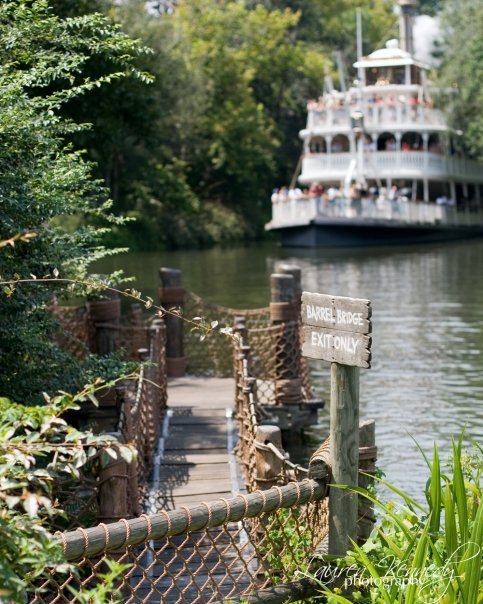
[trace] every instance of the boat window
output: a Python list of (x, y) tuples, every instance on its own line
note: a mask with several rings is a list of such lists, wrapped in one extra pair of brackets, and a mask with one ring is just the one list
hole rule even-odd
[(377, 151), (396, 151), (396, 141), (395, 137), (392, 133), (386, 132), (382, 132), (379, 136), (377, 140)]
[(313, 137), (310, 141), (310, 152), (313, 153), (326, 153), (326, 143), (324, 138), (319, 136), (315, 137)]
[(348, 152), (350, 149), (350, 145), (348, 137), (344, 135), (337, 135), (332, 139), (331, 150), (334, 153)]
[(416, 84), (420, 85), (421, 83), (421, 69), (415, 65), (411, 65), (411, 84)]
[(419, 133), (415, 132), (407, 132), (402, 135), (401, 141), (401, 151), (418, 151), (423, 150), (423, 141), (422, 137)]
[(443, 147), (442, 142), (440, 139), (439, 134), (435, 133), (434, 133), (429, 136), (428, 143), (428, 151), (432, 153), (436, 153), (441, 154), (443, 153)]

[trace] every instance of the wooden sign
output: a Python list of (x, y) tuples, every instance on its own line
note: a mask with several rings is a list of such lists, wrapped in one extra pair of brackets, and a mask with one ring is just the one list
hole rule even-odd
[(303, 292), (302, 297), (302, 318), (304, 335), (303, 356), (356, 367), (369, 368), (371, 359), (371, 337), (367, 334), (371, 333), (371, 308), (369, 300), (343, 297), (338, 297), (322, 294)]

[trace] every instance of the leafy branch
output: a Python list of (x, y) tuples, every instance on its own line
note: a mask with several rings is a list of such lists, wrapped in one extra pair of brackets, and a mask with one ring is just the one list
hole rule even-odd
[(186, 323), (191, 326), (191, 330), (200, 332), (200, 339), (202, 340), (215, 331), (235, 339), (238, 337), (229, 326), (220, 327), (218, 321), (209, 322), (201, 317), (188, 318), (183, 316), (180, 307), (172, 307), (168, 308), (155, 304), (153, 299), (149, 296), (143, 297), (141, 292), (133, 288), (119, 289), (108, 284), (101, 279), (94, 279), (90, 278), (84, 280), (59, 277), (59, 271), (55, 268), (51, 275), (47, 275), (37, 278), (34, 274), (27, 278), (22, 278), (16, 274), (13, 279), (0, 280), (0, 284), (3, 288), (3, 293), (8, 297), (12, 296), (19, 285), (36, 283), (41, 284), (51, 283), (67, 285), (70, 292), (74, 292), (76, 287), (82, 288), (85, 294), (90, 295), (109, 291), (129, 299), (142, 303), (146, 309), (151, 309), (156, 312), (157, 317), (162, 318), (167, 315), (178, 317)]

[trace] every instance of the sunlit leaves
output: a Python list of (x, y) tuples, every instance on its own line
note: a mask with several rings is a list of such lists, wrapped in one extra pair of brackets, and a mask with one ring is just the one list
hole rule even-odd
[[(350, 586), (359, 588), (363, 602), (372, 602), (433, 604), (438, 601), (447, 604), (475, 604), (480, 601), (483, 585), (483, 571), (481, 563), (483, 550), (483, 500), (482, 484), (483, 462), (482, 451), (477, 445), (463, 456), (461, 439), (453, 444), (453, 456), (448, 468), (442, 469), (438, 449), (435, 444), (432, 463), (425, 457), (430, 473), (426, 495), (428, 506), (423, 506), (399, 488), (381, 479), (375, 479), (405, 503), (382, 503), (379, 498), (360, 488), (354, 490), (376, 504), (382, 514), (379, 525), (361, 547), (353, 544), (353, 551), (339, 561), (341, 574), (351, 566)], [(328, 595), (328, 602), (348, 602), (330, 587), (321, 586)], [(444, 529), (439, 523), (444, 515)]]

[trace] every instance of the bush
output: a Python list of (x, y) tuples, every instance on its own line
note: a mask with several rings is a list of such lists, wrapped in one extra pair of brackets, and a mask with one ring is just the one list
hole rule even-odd
[[(95, 387), (89, 386), (75, 396), (64, 393), (47, 400), (45, 406), (27, 407), (15, 403), (5, 398), (0, 398), (0, 602), (25, 604), (27, 594), (35, 591), (42, 579), (46, 579), (50, 568), (60, 572), (75, 572), (74, 568), (66, 563), (60, 544), (52, 535), (51, 529), (65, 513), (57, 506), (55, 495), (55, 484), (69, 476), (75, 481), (79, 476), (79, 469), (93, 457), (98, 455), (98, 449), (101, 445), (109, 461), (117, 455), (108, 438), (79, 432), (68, 426), (61, 416), (71, 410), (79, 409), (79, 404), (93, 395)], [(114, 578), (125, 568), (120, 565), (114, 565), (105, 576), (103, 583), (97, 589), (97, 595), (114, 597)], [(130, 462), (133, 457), (132, 450), (126, 446), (120, 446), (121, 453)], [(94, 598), (95, 590), (89, 590), (88, 595), (94, 599), (78, 600), (91, 602), (114, 601)]]

